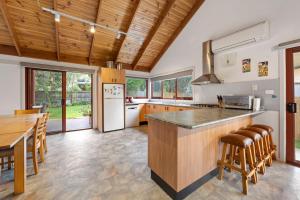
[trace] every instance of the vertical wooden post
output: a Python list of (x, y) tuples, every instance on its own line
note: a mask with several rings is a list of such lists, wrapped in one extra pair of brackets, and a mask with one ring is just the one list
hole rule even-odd
[(14, 180), (15, 178), (14, 185), (14, 193), (17, 194), (23, 193), (25, 192), (26, 178), (26, 139), (23, 137), (14, 147), (14, 163), (15, 167), (14, 172)]

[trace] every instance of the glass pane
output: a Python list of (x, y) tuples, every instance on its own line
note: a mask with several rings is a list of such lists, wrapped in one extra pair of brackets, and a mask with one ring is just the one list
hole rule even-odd
[(79, 73), (67, 72), (67, 83), (66, 87), (67, 91), (66, 108), (66, 131), (74, 130), (87, 129), (92, 127), (92, 106), (91, 100), (92, 102), (91, 81), (91, 75), (89, 74)]
[(128, 96), (138, 98), (136, 97), (142, 98), (146, 98), (147, 96), (147, 83), (146, 79), (138, 78), (132, 78), (127, 77), (126, 80), (126, 95)]
[(295, 160), (296, 160), (300, 161), (300, 52), (298, 53), (294, 53), (294, 87), (295, 93), (294, 91), (295, 98), (295, 102), (297, 105), (297, 112), (295, 115)]
[(175, 89), (176, 89), (175, 87), (176, 83), (176, 79), (173, 79), (169, 80), (164, 80), (163, 83), (163, 98), (167, 98), (171, 99), (172, 98), (176, 98), (176, 94)]
[(152, 84), (152, 90), (153, 88), (152, 96), (155, 97), (162, 97), (162, 94), (161, 81), (153, 81)]
[(180, 97), (192, 97), (192, 84), (191, 86), (192, 77), (190, 76), (186, 76), (188, 77), (182, 77), (177, 79), (177, 96)]
[(33, 98), (34, 106), (40, 106), (43, 112), (48, 112), (50, 113), (47, 131), (49, 132), (58, 131), (62, 131), (62, 108), (61, 104), (62, 94), (62, 73), (60, 72), (45, 71), (39, 70), (34, 70), (34, 96)]

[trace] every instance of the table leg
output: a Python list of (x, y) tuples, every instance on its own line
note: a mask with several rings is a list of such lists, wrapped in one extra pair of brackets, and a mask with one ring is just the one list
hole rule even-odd
[(27, 139), (23, 138), (14, 146), (14, 170), (14, 194), (18, 194), (23, 193), (25, 192), (26, 176), (26, 140)]

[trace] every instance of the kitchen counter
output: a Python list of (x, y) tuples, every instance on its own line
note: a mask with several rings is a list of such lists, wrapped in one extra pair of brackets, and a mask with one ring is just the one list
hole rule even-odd
[(151, 114), (147, 115), (148, 121), (148, 164), (151, 170), (151, 178), (173, 199), (183, 199), (209, 180), (218, 174), (217, 165), (217, 160), (220, 159), (222, 146), (220, 138), (242, 128), (252, 124), (252, 118), (264, 111), (256, 112), (244, 110), (239, 110), (215, 108), (204, 108), (199, 109), (176, 112), (168, 112)]
[(260, 114), (264, 112), (265, 111), (259, 111), (255, 112), (246, 110), (226, 109), (216, 108), (203, 108), (201, 109), (192, 110), (177, 112), (165, 112), (146, 115), (147, 118), (151, 118), (157, 120), (174, 124), (185, 128), (192, 129), (200, 127), (214, 124), (229, 120), (236, 119), (242, 117), (250, 116)]
[(141, 102), (139, 103), (127, 103), (125, 104), (126, 106), (129, 105), (127, 106), (132, 105), (147, 104), (161, 105), (168, 106), (185, 107), (198, 108), (199, 108), (199, 107), (191, 105), (190, 103), (179, 103), (163, 102)]

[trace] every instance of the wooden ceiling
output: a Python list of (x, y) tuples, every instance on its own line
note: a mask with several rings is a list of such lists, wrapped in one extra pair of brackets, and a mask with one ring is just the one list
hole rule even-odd
[[(4, 54), (61, 61), (74, 63), (104, 66), (106, 61), (111, 60), (121, 62), (126, 69), (130, 69), (142, 71), (150, 71), (179, 34), (194, 14), (205, 0), (0, 0), (0, 53)], [(116, 39), (116, 33), (97, 27), (95, 35), (89, 32), (89, 25), (63, 17), (59, 23), (56, 23), (52, 14), (42, 11), (40, 7), (46, 7), (74, 16), (139, 36), (142, 40), (138, 40), (129, 35)]]

